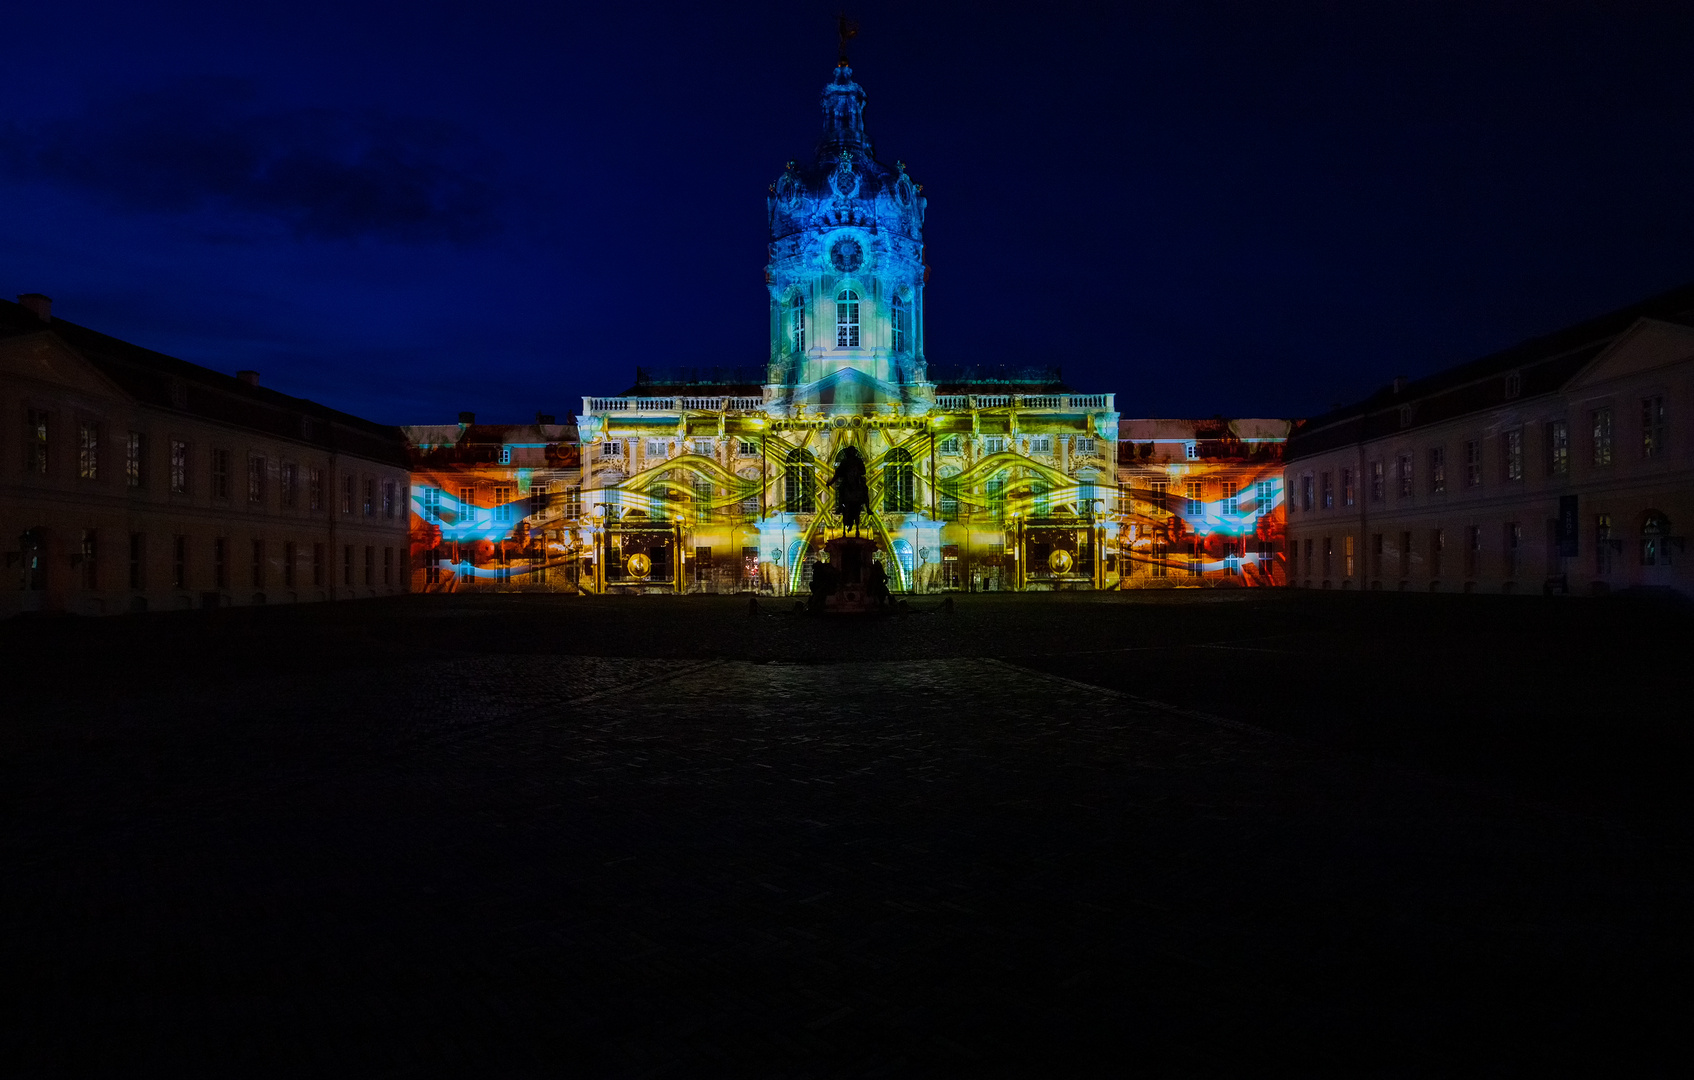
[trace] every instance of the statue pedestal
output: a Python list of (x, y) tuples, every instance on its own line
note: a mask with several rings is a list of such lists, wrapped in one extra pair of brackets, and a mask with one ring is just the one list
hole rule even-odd
[(824, 545), (836, 578), (834, 591), (824, 597), (824, 611), (831, 613), (851, 613), (868, 612), (876, 609), (876, 599), (872, 591), (874, 569), (872, 556), (878, 548), (876, 542), (868, 538), (844, 536), (829, 540)]

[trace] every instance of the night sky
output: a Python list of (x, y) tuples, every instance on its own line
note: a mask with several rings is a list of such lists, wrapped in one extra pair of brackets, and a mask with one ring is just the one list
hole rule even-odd
[[(820, 125), (818, 94), (833, 68), (838, 3), (596, 5), (57, 3), (9, 6), (0, 134), (0, 294), (48, 292), (59, 316), (224, 371), (256, 367), (267, 385), (387, 422), (444, 423), (466, 408), (490, 422), (578, 412), (583, 393), (621, 393), (638, 365), (759, 365), (766, 359), (765, 192), (788, 159), (811, 155)], [(1124, 416), (1308, 416), (1393, 378), (1430, 372), (1694, 279), (1694, 7), (1679, 4), (1189, 3), (1024, 6), (998, 17), (988, 5), (853, 4), (863, 32), (851, 49), (879, 158), (905, 161), (928, 195), (928, 356), (931, 363), (1058, 363), (1075, 389), (1116, 392)]]

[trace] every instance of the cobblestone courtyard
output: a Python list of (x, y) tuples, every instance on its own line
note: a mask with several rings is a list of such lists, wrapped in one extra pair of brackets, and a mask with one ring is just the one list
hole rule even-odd
[[(1415, 1075), (1565, 1069), (1578, 1050), (1605, 1051), (1617, 1072), (1651, 1070), (1689, 1015), (1691, 880), (1682, 825), (1569, 786), (1572, 799), (1546, 798), (1556, 771), (1463, 767), (1335, 735), (1350, 709), (1318, 694), (1303, 711), (1331, 718), (1306, 727), (1219, 706), (1290, 692), (1289, 670), (1357, 638), (1324, 599), (1106, 601), (959, 598), (955, 615), (926, 600), (909, 618), (846, 626), (715, 597), (662, 602), (434, 597), (324, 608), (14, 624), (1, 628), (22, 691), (7, 727), (0, 821), (0, 922), (11, 1001), (0, 1048), (12, 1076), (148, 1070), (182, 1074), (609, 1076), (1218, 1075), (1253, 1066), (1307, 1074)], [(1686, 648), (1681, 615), (1658, 613), (1673, 648)], [(1444, 725), (1473, 714), (1450, 692)], [(1417, 617), (1473, 619), (1453, 604)]]

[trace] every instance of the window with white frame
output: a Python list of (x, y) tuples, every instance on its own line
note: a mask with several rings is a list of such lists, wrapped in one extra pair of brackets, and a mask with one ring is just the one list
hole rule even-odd
[(1273, 481), (1257, 481), (1256, 488), (1255, 516), (1263, 517), (1269, 514), (1273, 505)]
[(714, 455), (714, 444), (712, 439), (706, 438), (698, 438), (693, 441), (693, 447), (692, 452), (696, 455), (710, 457)]
[(909, 309), (903, 300), (897, 296), (891, 301), (892, 328), (893, 334), (893, 351), (900, 353), (907, 351), (910, 336), (908, 327)]
[(646, 455), (651, 458), (654, 457), (663, 457), (667, 455), (668, 451), (668, 442), (664, 439), (655, 439), (649, 438), (646, 442)]
[(597, 456), (601, 459), (608, 459), (621, 458), (623, 454), (622, 443), (614, 440), (608, 440), (600, 444)]
[(1189, 441), (1184, 443), (1184, 455), (1186, 460), (1198, 460), (1200, 456), (1197, 442), (1193, 441)]
[(508, 445), (501, 445), (499, 452), (499, 457), (498, 459), (500, 464), (510, 464), (512, 460), (512, 447)]
[(789, 300), (790, 324), (790, 337), (792, 350), (796, 355), (806, 352), (806, 322), (804, 297), (796, 292)]
[(513, 488), (509, 486), (494, 486), (493, 491), (493, 520), (497, 522), (508, 522), (512, 520), (512, 510)]
[(1200, 516), (1204, 511), (1203, 488), (1201, 483), (1197, 481), (1187, 481), (1185, 485), (1185, 494), (1186, 500), (1185, 511), (1188, 516)]
[(837, 347), (856, 348), (860, 346), (860, 302), (858, 294), (848, 288), (839, 292), (836, 302)]
[(940, 453), (953, 455), (961, 453), (961, 445), (959, 436), (955, 435), (949, 435), (941, 439), (938, 448)]
[(1053, 450), (1051, 435), (1030, 436), (1029, 443), (1029, 452), (1039, 454), (1051, 454)]
[(1096, 453), (1096, 441), (1093, 437), (1079, 436), (1074, 441), (1074, 453), (1081, 455), (1091, 455)]
[(1239, 514), (1239, 493), (1236, 489), (1234, 483), (1226, 480), (1223, 485), (1221, 510), (1223, 514), (1233, 516)]
[(740, 439), (737, 443), (737, 451), (739, 456), (758, 456), (760, 452), (758, 443), (752, 440)]
[(984, 436), (983, 441), (983, 450), (985, 454), (992, 454), (1004, 452), (1007, 447), (1007, 438), (1003, 436)]
[(426, 485), (422, 490), (422, 501), (423, 517), (426, 522), (437, 522), (441, 521), (440, 504), (441, 488)]

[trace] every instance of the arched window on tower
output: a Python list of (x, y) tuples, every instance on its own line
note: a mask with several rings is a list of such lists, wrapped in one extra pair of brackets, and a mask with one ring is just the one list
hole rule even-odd
[(884, 510), (888, 512), (912, 512), (915, 502), (915, 481), (911, 455), (906, 449), (895, 447), (886, 457), (883, 472), (884, 489), (883, 496)]
[(897, 295), (892, 301), (891, 306), (893, 337), (893, 352), (904, 353), (909, 347), (910, 336), (909, 327), (909, 306)]
[(800, 448), (790, 455), (785, 465), (785, 508), (788, 513), (812, 513), (815, 509), (815, 462), (810, 452)]
[(797, 355), (805, 353), (807, 347), (806, 336), (805, 303), (803, 295), (797, 292), (789, 300), (790, 318), (790, 329), (792, 352)]
[(857, 348), (860, 344), (860, 301), (858, 295), (851, 290), (843, 290), (838, 294), (836, 302), (837, 347)]

